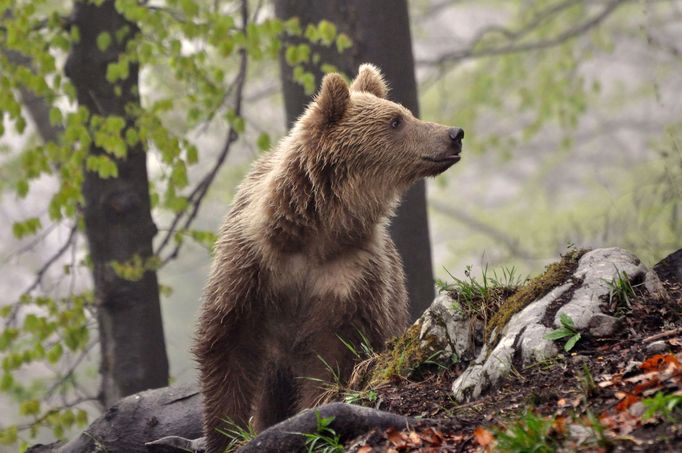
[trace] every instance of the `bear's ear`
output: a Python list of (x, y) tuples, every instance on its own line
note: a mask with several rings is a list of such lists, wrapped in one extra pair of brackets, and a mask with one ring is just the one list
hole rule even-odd
[(317, 96), (315, 101), (320, 122), (327, 124), (338, 121), (343, 115), (350, 101), (350, 94), (348, 86), (345, 80), (338, 74), (334, 73), (330, 73), (323, 78), (321, 88)]
[(363, 91), (371, 93), (380, 98), (385, 98), (388, 93), (388, 87), (379, 69), (375, 66), (368, 63), (360, 65), (358, 75), (351, 85), (351, 89), (355, 91)]

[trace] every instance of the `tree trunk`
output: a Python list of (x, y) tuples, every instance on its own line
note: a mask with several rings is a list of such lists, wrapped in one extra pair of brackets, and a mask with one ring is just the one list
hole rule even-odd
[[(126, 262), (137, 256), (145, 261), (153, 256), (152, 240), (157, 231), (152, 220), (144, 144), (139, 144), (128, 148), (126, 158), (116, 160), (119, 177), (100, 180), (97, 174), (85, 170), (83, 186), (85, 228), (92, 264), (101, 348), (102, 391), (99, 397), (106, 407), (125, 396), (143, 390), (168, 385), (168, 363), (165, 348), (157, 278), (155, 271), (146, 271), (139, 280), (133, 281), (120, 278), (111, 266), (111, 262)], [(114, 9), (114, 0), (106, 0), (99, 6), (83, 1), (75, 2), (72, 24), (80, 30), (80, 41), (73, 46), (64, 70), (75, 86), (79, 105), (87, 107), (91, 114), (121, 116), (133, 127), (132, 120), (126, 113), (126, 105), (139, 106), (138, 87), (138, 65), (130, 64), (128, 79), (120, 82), (120, 93), (116, 96), (114, 86), (105, 78), (108, 64), (115, 61), (125, 49), (128, 38), (137, 31), (135, 26), (127, 21)], [(98, 35), (107, 31), (112, 37), (111, 44), (103, 53), (96, 45)], [(121, 40), (114, 38), (124, 26), (130, 30), (128, 37)], [(103, 150), (92, 145), (90, 154), (104, 154)]]
[[(334, 46), (329, 48), (314, 46), (313, 51), (319, 54), (321, 62), (332, 64), (342, 72), (351, 77), (355, 75), (360, 64), (367, 62), (373, 63), (380, 67), (391, 87), (390, 98), (402, 104), (418, 116), (419, 112), (407, 4), (405, 0), (330, 0), (326, 1), (304, 0), (275, 0), (276, 15), (281, 19), (298, 17), (304, 30), (308, 23), (317, 24), (322, 18), (333, 22), (340, 32), (346, 33), (353, 42), (353, 46), (341, 55)], [(404, 197), (391, 226), (392, 236), (403, 259), (407, 280), (407, 287), (410, 300), (410, 314), (414, 321), (430, 304), (434, 296), (434, 290), (426, 202), (425, 182), (421, 181), (411, 188)], [(293, 80), (292, 69), (281, 55), (280, 62), (287, 119), (290, 127), (310, 100), (301, 86)], [(310, 65), (306, 69), (314, 73), (319, 84), (322, 76), (318, 66)]]

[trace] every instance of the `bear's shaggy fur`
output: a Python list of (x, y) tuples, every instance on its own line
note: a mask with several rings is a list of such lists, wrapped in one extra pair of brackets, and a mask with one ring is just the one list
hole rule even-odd
[(241, 185), (232, 208), (220, 230), (195, 339), (194, 353), (199, 364), (208, 452), (223, 450), (228, 439), (216, 431), (228, 420), (244, 427), (253, 414), (256, 430), (261, 430), (315, 403), (322, 391), (319, 380), (331, 381), (328, 365), (347, 379), (353, 367), (354, 356), (340, 339), (358, 346), (364, 336), (374, 349), (381, 349), (388, 338), (400, 334), (407, 324), (407, 297), (401, 261), (388, 232), (388, 222), (401, 194), (417, 179), (441, 173), (460, 159), (462, 130), (417, 120), (406, 108), (385, 99), (388, 89), (378, 69), (364, 64), (350, 87), (339, 74), (328, 74), (323, 80), (321, 90), (290, 132), (275, 149), (259, 159)]

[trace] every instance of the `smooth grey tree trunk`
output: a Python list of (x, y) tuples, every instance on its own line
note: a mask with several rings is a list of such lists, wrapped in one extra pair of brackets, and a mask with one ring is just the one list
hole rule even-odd
[[(390, 98), (402, 104), (418, 116), (419, 110), (407, 4), (405, 0), (328, 0), (324, 1), (306, 0), (275, 0), (276, 16), (283, 19), (298, 17), (304, 30), (308, 23), (317, 24), (322, 18), (333, 22), (340, 32), (346, 33), (353, 42), (353, 46), (342, 54), (337, 53), (335, 46), (328, 48), (314, 46), (314, 51), (320, 54), (321, 62), (332, 64), (351, 78), (356, 74), (360, 64), (370, 62), (380, 67), (391, 87)], [(403, 259), (407, 280), (411, 316), (413, 321), (429, 306), (434, 296), (433, 276), (426, 204), (425, 182), (421, 181), (413, 186), (404, 197), (391, 226), (392, 236)], [(288, 126), (292, 125), (310, 100), (301, 86), (293, 80), (292, 69), (282, 56), (280, 62)], [(306, 68), (314, 73), (318, 84), (323, 76), (318, 67), (311, 65)]]
[[(147, 389), (168, 385), (168, 364), (165, 346), (156, 272), (148, 271), (137, 281), (126, 280), (117, 276), (111, 265), (111, 261), (126, 262), (137, 255), (145, 260), (153, 256), (152, 240), (158, 230), (152, 220), (146, 161), (146, 153), (142, 143), (128, 149), (126, 158), (117, 160), (118, 178), (100, 179), (97, 174), (85, 170), (83, 186), (85, 231), (88, 241), (93, 270), (95, 301), (97, 308), (101, 350), (102, 389), (100, 399), (106, 407), (125, 396)], [(101, 52), (96, 45), (98, 35), (106, 30), (112, 37), (124, 26), (129, 28), (131, 36), (137, 29), (115, 10), (113, 0), (106, 0), (99, 6), (83, 1), (76, 1), (71, 23), (79, 28), (81, 40), (72, 48), (64, 70), (75, 86), (79, 105), (87, 107), (92, 114), (122, 116), (132, 125), (125, 108), (128, 104), (139, 106), (137, 65), (131, 64), (129, 79), (120, 82), (121, 93), (117, 96), (112, 85), (106, 79), (107, 65), (118, 59), (118, 55), (125, 49), (127, 39), (113, 39), (107, 51)], [(100, 154), (105, 152), (92, 145), (90, 153)]]

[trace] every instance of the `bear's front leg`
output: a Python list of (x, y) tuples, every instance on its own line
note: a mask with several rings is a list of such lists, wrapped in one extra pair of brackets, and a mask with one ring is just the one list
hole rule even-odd
[(306, 351), (298, 354), (293, 359), (293, 366), (299, 385), (298, 411), (316, 406), (322, 403), (329, 386), (338, 384), (345, 386), (351, 375), (355, 364), (362, 359), (362, 343), (368, 340), (370, 348), (378, 348), (382, 346), (369, 326), (358, 319), (351, 323), (338, 327), (318, 331)]
[[(204, 433), (206, 437), (207, 453), (223, 452), (231, 439), (219, 431), (233, 424), (243, 428), (247, 427), (251, 414), (254, 395), (259, 389), (263, 355), (257, 332), (256, 320), (251, 317), (244, 319), (226, 319), (220, 324), (220, 317), (214, 316), (212, 325), (202, 325), (198, 332), (198, 339), (195, 350), (199, 363), (199, 371), (204, 410)], [(208, 310), (204, 315), (211, 315)]]

